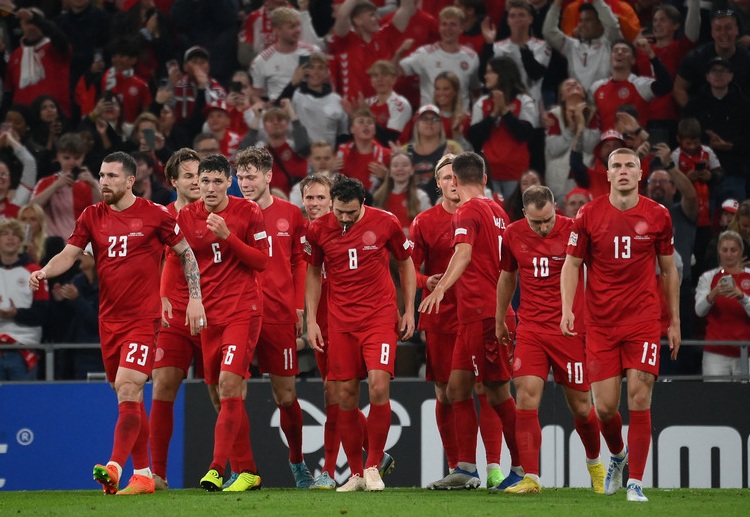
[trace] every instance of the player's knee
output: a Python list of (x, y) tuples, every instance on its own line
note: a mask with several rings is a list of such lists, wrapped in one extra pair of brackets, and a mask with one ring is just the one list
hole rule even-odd
[(370, 385), (369, 392), (370, 402), (378, 405), (387, 403), (389, 399), (389, 387), (387, 383), (375, 383)]
[(596, 407), (595, 407), (598, 419), (603, 422), (607, 422), (613, 418), (618, 412), (618, 408), (615, 406), (606, 405), (602, 403), (597, 402)]

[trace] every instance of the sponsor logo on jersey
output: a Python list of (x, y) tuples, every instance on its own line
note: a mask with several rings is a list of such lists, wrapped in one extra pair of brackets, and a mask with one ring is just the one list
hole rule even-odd
[(575, 232), (571, 232), (568, 242), (568, 246), (577, 246), (578, 234)]
[(468, 231), (464, 228), (456, 228), (454, 234), (454, 236), (463, 235), (467, 235)]

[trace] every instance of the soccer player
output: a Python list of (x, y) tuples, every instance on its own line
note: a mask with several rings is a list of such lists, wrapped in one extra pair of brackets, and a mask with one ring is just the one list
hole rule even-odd
[(547, 377), (552, 366), (555, 381), (563, 386), (567, 402), (574, 417), (574, 424), (586, 450), (588, 470), (596, 493), (604, 493), (605, 471), (599, 456), (600, 449), (599, 426), (591, 401), (589, 384), (584, 365), (584, 340), (582, 316), (583, 306), (583, 282), (581, 278), (573, 309), (580, 319), (576, 322), (577, 335), (569, 337), (560, 336), (557, 322), (561, 313), (561, 304), (558, 297), (559, 279), (568, 238), (574, 225), (573, 219), (563, 216), (556, 216), (554, 198), (550, 188), (534, 184), (523, 193), (524, 218), (509, 225), (503, 237), (501, 265), (502, 269), (497, 286), (496, 337), (506, 347), (512, 345), (510, 333), (504, 322), (508, 306), (516, 290), (519, 271), (521, 286), (521, 302), (518, 312), (513, 374), (517, 397), (516, 434), (521, 464), (525, 472), (524, 479), (514, 486), (505, 489), (506, 493), (537, 493), (541, 491), (539, 475), (539, 458), (542, 436), (538, 415), (538, 410)]
[[(150, 443), (153, 477), (156, 490), (168, 489), (166, 472), (169, 445), (173, 430), (173, 406), (181, 384), (194, 358), (198, 367), (202, 368), (202, 361), (200, 337), (192, 334), (182, 323), (189, 298), (187, 283), (179, 276), (180, 268), (179, 257), (174, 253), (167, 251), (161, 277), (162, 327), (157, 338), (156, 353), (152, 374), (153, 381), (152, 402), (150, 418)], [(181, 208), (201, 198), (198, 177), (199, 155), (191, 149), (183, 148), (174, 153), (165, 165), (165, 175), (177, 192), (177, 200), (167, 205), (167, 209), (175, 219)]]
[[(416, 283), (410, 245), (396, 217), (384, 211), (363, 205), (366, 192), (360, 181), (339, 175), (331, 189), (333, 212), (313, 221), (307, 231), (305, 252), (309, 252), (305, 299), (308, 311), (308, 338), (313, 349), (328, 354), (327, 383), (333, 383), (339, 399), (338, 429), (352, 474), (348, 482), (336, 490), (341, 492), (360, 491), (382, 491), (385, 486), (378, 471), (391, 423), (389, 388), (394, 371), (396, 347), (399, 339), (407, 340), (414, 332), (414, 301)], [(368, 378), (370, 409), (366, 424), (368, 439), (367, 460), (363, 470), (362, 454), (363, 436), (358, 407), (360, 379)], [(318, 321), (318, 308), (321, 295), (321, 275), (324, 262), (328, 283), (329, 341), (325, 344)], [(395, 288), (389, 272), (388, 252), (392, 253), (397, 261), (404, 303), (404, 314), (399, 318)]]
[[(417, 287), (424, 289), (423, 295), (427, 296), (434, 288), (447, 268), (453, 253), (451, 243), (453, 232), (451, 221), (460, 201), (457, 190), (453, 183), (454, 176), (452, 162), (455, 156), (449, 154), (442, 157), (435, 167), (436, 180), (442, 196), (442, 203), (418, 214), (411, 226), (409, 235), (414, 244), (413, 257), (417, 280)], [(451, 405), (446, 391), (451, 368), (451, 362), (458, 326), (455, 295), (449, 290), (441, 305), (440, 315), (422, 314), (419, 320), (419, 329), (426, 332), (426, 380), (435, 382), (436, 404), (436, 420), (450, 470), (456, 469), (458, 461), (455, 422)], [(488, 404), (486, 395), (480, 393), (482, 384), (476, 384), (481, 413), (479, 425), (487, 456), (487, 487), (494, 487), (504, 480), (499, 464), (502, 442), (501, 423), (493, 408)], [(424, 263), (424, 274), (419, 271)], [(511, 311), (510, 318), (516, 317)]]
[[(623, 468), (629, 463), (627, 501), (647, 501), (641, 485), (651, 439), (651, 415), (650, 408), (653, 386), (659, 370), (660, 322), (661, 309), (656, 277), (653, 273), (654, 263), (658, 263), (669, 314), (670, 325), (667, 336), (672, 359), (676, 359), (680, 347), (679, 280), (674, 262), (671, 218), (666, 208), (638, 193), (638, 183), (641, 178), (640, 160), (634, 151), (621, 147), (609, 155), (607, 176), (611, 186), (609, 196), (602, 196), (583, 206), (577, 214), (575, 229), (571, 232), (561, 276), (562, 313), (560, 327), (565, 336), (574, 336), (577, 332), (573, 306), (581, 265), (585, 258), (588, 268), (586, 291), (586, 369), (590, 380), (601, 431), (612, 454), (605, 483), (605, 492), (612, 496), (622, 485)], [(622, 441), (622, 419), (618, 410), (623, 374), (627, 379), (628, 406), (630, 417), (627, 448)]]
[(260, 147), (249, 147), (237, 155), (237, 178), (243, 195), (260, 206), (267, 231), (269, 266), (262, 276), (263, 318), (256, 354), (259, 370), (270, 375), (274, 398), (280, 412), (281, 427), (289, 446), (289, 462), (297, 488), (308, 488), (314, 481), (304, 461), (302, 450), (302, 436), (303, 416), (296, 394), (296, 377), (298, 373), (296, 338), (301, 334), (304, 305), (304, 288), (306, 264), (303, 254), (304, 222), (300, 209), (291, 203), (272, 195), (270, 189), (273, 173), (273, 158), (267, 149)]
[(198, 169), (201, 199), (185, 206), (178, 212), (177, 221), (195, 251), (195, 256), (201, 271), (203, 291), (206, 295), (206, 311), (211, 324), (205, 328), (201, 337), (205, 382), (221, 402), (215, 428), (213, 457), (208, 472), (199, 482), (206, 491), (222, 491), (224, 467), (232, 454), (232, 465), (240, 472), (235, 481), (223, 490), (232, 492), (258, 489), (261, 485), (250, 444), (250, 426), (243, 399), (246, 378), (260, 330), (262, 300), (259, 288), (259, 273), (268, 266), (267, 239), (262, 215), (258, 205), (226, 194), (231, 183), (230, 164), (223, 155), (210, 155), (202, 160)]
[[(69, 270), (88, 243), (92, 244), (100, 286), (99, 328), (106, 375), (117, 394), (119, 414), (114, 433), (114, 443), (110, 461), (105, 465), (96, 465), (93, 470), (94, 479), (102, 485), (105, 494), (133, 495), (154, 492), (154, 483), (149, 465), (148, 447), (149, 425), (143, 399), (143, 387), (152, 370), (156, 337), (159, 327), (160, 302), (158, 291), (153, 287), (159, 284), (159, 268), (164, 246), (169, 245), (180, 258), (188, 285), (189, 296), (184, 324), (189, 325), (191, 334), (198, 334), (208, 322), (202, 303), (199, 271), (193, 252), (166, 208), (135, 196), (132, 191), (137, 167), (133, 157), (117, 151), (104, 158), (99, 175), (103, 202), (87, 207), (78, 219), (74, 231), (64, 249), (50, 260), (42, 269), (31, 274), (29, 285), (34, 292), (44, 279), (57, 276)], [(133, 458), (134, 472), (127, 487), (119, 491), (122, 467), (130, 454)]]
[(500, 267), (500, 245), (509, 217), (499, 205), (483, 195), (486, 179), (484, 160), (475, 152), (463, 152), (453, 160), (454, 181), (461, 203), (453, 217), (453, 253), (448, 266), (430, 294), (422, 300), (418, 311), (424, 314), (438, 313), (446, 292), (455, 285), (456, 306), (459, 323), (447, 389), (456, 423), (462, 426), (457, 430), (458, 458), (457, 468), (446, 477), (427, 486), (431, 489), (471, 489), (479, 487), (480, 481), (476, 468), (477, 415), (472, 394), (475, 382), (482, 382), (489, 403), (501, 418), (503, 424), (496, 431), (503, 431), (511, 456), (511, 473), (498, 487), (504, 488), (521, 480), (522, 474), (515, 442), (515, 403), (510, 393), (510, 363), (506, 347), (500, 347), (495, 337), (495, 297), (488, 297), (496, 288)]

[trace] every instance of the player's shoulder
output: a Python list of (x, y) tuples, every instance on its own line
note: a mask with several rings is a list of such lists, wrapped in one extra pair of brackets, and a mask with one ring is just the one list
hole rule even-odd
[(670, 213), (667, 207), (643, 195), (639, 195), (638, 211), (642, 213), (649, 214), (653, 214), (659, 217), (670, 217)]

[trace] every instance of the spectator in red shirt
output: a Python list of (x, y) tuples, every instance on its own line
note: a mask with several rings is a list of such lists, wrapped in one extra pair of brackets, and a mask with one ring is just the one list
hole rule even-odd
[(360, 180), (366, 188), (371, 192), (377, 188), (386, 176), (390, 160), (391, 151), (378, 143), (375, 139), (375, 117), (367, 108), (355, 110), (351, 117), (350, 131), (353, 137), (352, 141), (339, 146), (337, 153), (336, 170), (346, 176)]
[(124, 38), (120, 38), (109, 44), (107, 50), (111, 57), (112, 67), (105, 72), (102, 78), (102, 91), (110, 91), (117, 95), (121, 102), (123, 112), (124, 122), (133, 123), (138, 115), (150, 107), (152, 100), (152, 95), (147, 83), (135, 74), (134, 67), (137, 63), (139, 54), (137, 46), (134, 41)]

